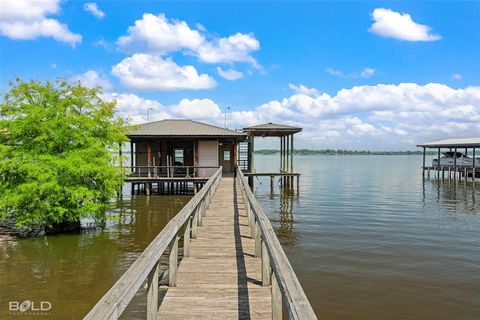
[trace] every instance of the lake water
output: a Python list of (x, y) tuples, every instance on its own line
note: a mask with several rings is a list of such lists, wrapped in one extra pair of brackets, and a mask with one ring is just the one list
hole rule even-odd
[[(420, 169), (422, 158), (415, 156), (311, 156), (295, 158), (295, 170), (301, 173), (300, 196), (290, 190), (281, 191), (277, 184), (272, 196), (269, 178), (255, 180), (255, 193), (266, 210), (293, 266), (319, 318), (324, 319), (480, 319), (480, 206), (479, 201), (480, 181), (475, 189), (469, 184), (447, 182), (439, 183), (434, 179), (423, 182)], [(189, 201), (190, 196), (125, 196), (122, 201), (114, 204), (110, 214), (114, 217), (104, 229), (91, 229), (76, 233), (30, 239), (4, 241), (0, 243), (0, 319), (20, 319), (8, 314), (8, 301), (45, 300), (52, 302), (52, 310), (47, 319), (81, 319), (123, 273), (165, 225)], [(270, 171), (278, 166), (278, 156), (256, 156), (257, 171)], [(127, 318), (144, 318), (144, 297), (138, 297), (127, 310)], [(35, 315), (24, 318), (39, 319)]]
[[(163, 228), (170, 219), (174, 217), (189, 200), (191, 196), (133, 196), (124, 196), (122, 200), (113, 204), (109, 214), (111, 218), (104, 229), (88, 229), (81, 232), (29, 239), (15, 239), (8, 241), (0, 241), (0, 319), (82, 319), (95, 304), (130, 266), (140, 254)], [(29, 315), (17, 315), (9, 313), (8, 301), (49, 301), (52, 306), (51, 312), (41, 314), (29, 312)], [(145, 318), (145, 299), (140, 298), (133, 301), (131, 308), (127, 309), (126, 317), (140, 319)]]
[[(270, 178), (257, 180), (255, 189), (257, 197), (267, 212), (291, 262), (318, 316), (323, 319), (480, 319), (480, 181), (475, 189), (469, 184), (428, 180), (423, 182), (421, 171), (422, 156), (311, 156), (295, 158), (295, 170), (302, 173), (300, 184), (300, 197), (288, 191), (281, 192), (276, 184), (274, 195), (270, 195)], [(279, 163), (278, 156), (256, 156), (256, 171), (271, 171), (273, 163)]]

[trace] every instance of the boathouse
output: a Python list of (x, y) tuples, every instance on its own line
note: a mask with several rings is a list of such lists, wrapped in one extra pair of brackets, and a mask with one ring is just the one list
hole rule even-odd
[[(447, 174), (449, 179), (459, 180), (463, 177), (466, 182), (468, 177), (471, 177), (474, 183), (475, 178), (479, 176), (478, 167), (478, 159), (476, 159), (476, 152), (480, 147), (480, 138), (458, 138), (456, 139), (447, 139), (418, 144), (417, 147), (423, 148), (423, 159), (422, 168), (423, 176), (427, 172), (430, 178), (430, 171), (436, 171), (437, 178), (445, 179), (445, 174)], [(426, 164), (426, 149), (437, 149), (437, 154), (435, 159), (433, 159), (432, 164)], [(472, 152), (472, 158), (468, 158), (469, 150)], [(444, 153), (443, 157), (440, 155)]]
[(221, 166), (224, 174), (233, 173), (237, 162), (237, 145), (246, 139), (246, 134), (212, 125), (191, 120), (175, 119), (167, 119), (139, 125), (133, 132), (127, 135), (131, 144), (131, 166), (139, 168), (144, 167), (155, 167), (161, 171), (156, 174), (163, 177), (168, 175), (168, 167), (177, 167), (185, 170), (189, 167), (213, 167), (208, 170), (200, 170), (196, 175), (205, 175), (209, 177), (216, 171), (215, 167)]

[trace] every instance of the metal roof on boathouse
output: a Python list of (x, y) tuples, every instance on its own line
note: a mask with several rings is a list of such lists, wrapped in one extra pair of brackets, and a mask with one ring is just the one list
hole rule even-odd
[(135, 130), (127, 135), (129, 138), (136, 137), (182, 137), (237, 137), (239, 138), (246, 137), (246, 133), (239, 132), (216, 126), (191, 120), (181, 119), (167, 119), (138, 125)]
[(456, 138), (454, 139), (447, 139), (430, 142), (419, 144), (418, 143), (417, 147), (432, 148), (460, 148), (469, 147), (467, 148), (476, 147), (480, 147), (480, 138)]

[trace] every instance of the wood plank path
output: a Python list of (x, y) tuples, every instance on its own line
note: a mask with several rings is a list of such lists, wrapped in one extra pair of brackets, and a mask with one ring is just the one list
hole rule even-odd
[(255, 243), (251, 236), (246, 213), (239, 185), (233, 177), (223, 177), (198, 230), (196, 239), (191, 240), (189, 256), (182, 259), (177, 270), (177, 286), (169, 288), (161, 304), (156, 319), (272, 319), (271, 294), (271, 287), (263, 287), (261, 282), (262, 278), (261, 259), (254, 257)]

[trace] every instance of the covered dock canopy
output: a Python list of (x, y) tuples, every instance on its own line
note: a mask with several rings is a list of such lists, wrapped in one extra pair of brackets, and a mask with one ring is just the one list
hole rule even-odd
[(480, 137), (478, 138), (468, 138), (450, 139), (438, 140), (436, 141), (419, 144), (418, 143), (417, 147), (430, 148), (476, 148), (480, 147)]
[[(254, 159), (253, 155), (254, 149), (254, 137), (280, 137), (280, 172), (282, 173), (293, 174), (293, 153), (294, 147), (293, 136), (294, 134), (302, 131), (302, 128), (287, 125), (271, 123), (262, 124), (243, 128), (243, 132), (247, 133), (249, 137), (248, 160), (248, 171), (253, 174), (254, 170)], [(287, 184), (293, 184), (293, 177), (289, 177), (285, 179)]]
[[(472, 138), (459, 138), (439, 140), (436, 141), (418, 144), (417, 147), (423, 147), (423, 175), (426, 169), (429, 173), (431, 169), (436, 170), (439, 177), (440, 171), (442, 171), (442, 177), (446, 167), (449, 171), (453, 168), (455, 174), (462, 170), (465, 177), (469, 174), (471, 174), (473, 180), (476, 176), (476, 149), (480, 147), (480, 137), (476, 137)], [(426, 165), (425, 160), (427, 148), (432, 149), (437, 149), (438, 151), (437, 158), (433, 162), (432, 167)], [(441, 162), (441, 149), (447, 149), (450, 151), (444, 154), (448, 157), (453, 161), (453, 165), (443, 160)], [(470, 162), (457, 163), (457, 159), (465, 159), (468, 154), (468, 149), (472, 149), (473, 156)], [(456, 150), (458, 149), (465, 150), (463, 155)]]
[(302, 131), (302, 128), (285, 125), (280, 124), (276, 124), (269, 122), (271, 123), (264, 124), (243, 128), (243, 131), (251, 135), (265, 137), (280, 137), (288, 135), (292, 135)]

